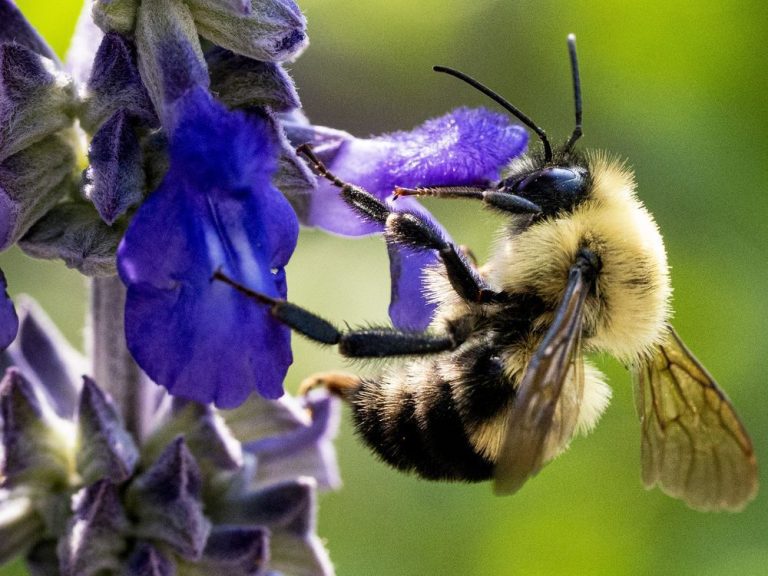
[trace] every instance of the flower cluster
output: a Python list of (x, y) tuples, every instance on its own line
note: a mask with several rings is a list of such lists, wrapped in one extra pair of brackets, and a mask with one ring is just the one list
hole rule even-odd
[(289, 397), (271, 401), (254, 397), (234, 412), (218, 412), (207, 406), (179, 400), (159, 405), (152, 414), (153, 425), (145, 439), (134, 438), (125, 428), (111, 400), (90, 377), (79, 381), (84, 362), (34, 304), (27, 301), (22, 310), (18, 339), (0, 358), (0, 365), (7, 368), (0, 387), (2, 478), (0, 496), (0, 563), (22, 552), (34, 574), (86, 576), (105, 573), (171, 575), (224, 573), (247, 576), (258, 574), (332, 574), (326, 553), (314, 532), (316, 490), (338, 485), (334, 453), (330, 443), (337, 424), (337, 405), (325, 394), (310, 396), (304, 405)]
[[(0, 387), (0, 562), (22, 552), (34, 574), (208, 574), (328, 574), (332, 571), (314, 531), (314, 491), (338, 484), (330, 439), (335, 425), (335, 406), (325, 394), (298, 401), (283, 396), (283, 379), (292, 360), (289, 330), (267, 308), (212, 277), (217, 271), (273, 299), (287, 298), (286, 265), (295, 250), (300, 223), (351, 237), (382, 231), (360, 220), (342, 200), (333, 184), (316, 178), (294, 149), (306, 142), (336, 175), (388, 202), (392, 209), (430, 214), (410, 197), (391, 203), (393, 187), (487, 185), (527, 143), (526, 133), (503, 116), (480, 109), (458, 109), (409, 131), (365, 139), (311, 124), (301, 113), (297, 91), (281, 63), (294, 60), (307, 46), (306, 21), (294, 0), (87, 0), (66, 61), (60, 61), (11, 0), (0, 0), (0, 251), (17, 244), (30, 257), (61, 260), (92, 279), (90, 368), (31, 303), (24, 306), (19, 320), (0, 271), (0, 348), (5, 376)], [(433, 312), (422, 291), (422, 273), (438, 256), (388, 244), (392, 279), (391, 319), (398, 328), (424, 330)], [(150, 389), (147, 411), (129, 401)]]
[[(295, 247), (299, 222), (349, 236), (379, 231), (355, 217), (329, 182), (317, 182), (292, 146), (310, 141), (333, 172), (385, 199), (395, 186), (468, 185), (486, 183), (498, 176), (499, 169), (526, 146), (526, 133), (502, 116), (482, 110), (460, 109), (410, 131), (366, 139), (310, 125), (300, 114), (296, 90), (279, 62), (296, 57), (306, 46), (305, 20), (292, 0), (257, 2), (210, 0), (95, 1), (78, 26), (78, 36), (69, 55), (71, 78), (9, 0), (2, 0), (8, 53), (18, 53), (3, 81), (4, 88), (22, 84), (26, 91), (15, 99), (6, 98), (19, 122), (12, 127), (1, 175), (47, 187), (44, 191), (24, 185), (3, 186), (2, 193), (19, 205), (0, 214), (14, 220), (3, 246), (16, 242), (31, 256), (59, 258), (88, 275), (111, 275), (117, 269), (128, 290), (125, 315), (128, 347), (141, 367), (174, 395), (223, 407), (237, 407), (255, 390), (269, 399), (281, 396), (286, 369), (292, 361), (289, 330), (272, 319), (269, 312), (230, 288), (209, 281), (215, 269), (271, 297), (286, 297), (285, 267)], [(424, 299), (421, 283), (422, 270), (436, 261), (434, 253), (407, 254), (404, 248), (389, 245), (393, 282), (391, 317), (398, 328), (425, 329), (433, 309)], [(79, 178), (75, 169), (79, 139), (74, 117), (89, 140), (88, 163)], [(396, 208), (424, 212), (413, 199), (400, 199)], [(34, 151), (54, 141), (58, 155), (45, 148), (46, 160)], [(9, 335), (14, 331), (13, 317), (2, 323)], [(84, 54), (98, 44), (93, 62)], [(12, 315), (11, 305), (0, 308)]]

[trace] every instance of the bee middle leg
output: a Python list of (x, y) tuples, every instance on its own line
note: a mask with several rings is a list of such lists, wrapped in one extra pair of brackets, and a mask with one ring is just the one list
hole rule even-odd
[(302, 154), (311, 162), (318, 174), (327, 179), (341, 190), (341, 196), (347, 204), (365, 220), (383, 225), (387, 242), (403, 245), (415, 250), (433, 250), (437, 251), (444, 265), (450, 282), (457, 294), (469, 302), (480, 303), (504, 302), (507, 294), (493, 290), (479, 275), (473, 265), (460, 249), (446, 239), (434, 225), (419, 215), (411, 212), (394, 212), (383, 202), (362, 188), (346, 183), (329, 171), (308, 145), (302, 145), (296, 151)]
[(325, 319), (293, 303), (257, 292), (235, 281), (220, 271), (216, 271), (212, 279), (221, 281), (233, 287), (250, 298), (270, 307), (271, 315), (295, 331), (320, 344), (337, 345), (340, 353), (345, 356), (355, 358), (380, 358), (396, 356), (430, 354), (455, 349), (463, 339), (457, 334), (434, 334), (426, 332), (408, 332), (389, 327), (374, 327), (342, 331)]

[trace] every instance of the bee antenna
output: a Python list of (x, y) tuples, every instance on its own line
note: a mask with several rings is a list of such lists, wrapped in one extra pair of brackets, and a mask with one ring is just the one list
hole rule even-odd
[(571, 150), (575, 143), (582, 135), (582, 99), (580, 78), (576, 48), (576, 38), (574, 34), (569, 34), (567, 38), (572, 74), (575, 110), (575, 127), (564, 148), (566, 152)]
[[(492, 99), (536, 133), (542, 142), (544, 150), (545, 161), (549, 162), (552, 158), (552, 149), (546, 134), (544, 130), (520, 110), (498, 94), (475, 79), (457, 70), (443, 66), (434, 66), (433, 70), (451, 75), (463, 81)], [(578, 107), (578, 115), (580, 119), (580, 104)], [(579, 137), (572, 136), (570, 140), (574, 140)]]

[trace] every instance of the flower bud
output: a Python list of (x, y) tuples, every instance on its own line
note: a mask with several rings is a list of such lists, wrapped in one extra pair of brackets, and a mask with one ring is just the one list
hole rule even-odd
[(142, 120), (149, 125), (157, 125), (157, 119), (151, 102), (138, 70), (135, 47), (131, 41), (118, 33), (112, 32), (104, 35), (97, 51), (87, 86), (81, 120), (81, 124), (89, 133), (94, 133), (110, 116), (122, 110)]
[(251, 11), (247, 15), (235, 14), (220, 0), (187, 0), (200, 35), (218, 45), (234, 52), (260, 61), (279, 62), (296, 58), (308, 44), (305, 18), (293, 0), (251, 0)]
[(196, 85), (208, 89), (209, 79), (205, 62), (198, 38), (198, 33), (189, 10), (186, 4), (175, 0), (143, 0), (139, 9), (135, 35), (138, 53), (142, 55), (138, 62), (142, 78), (164, 126), (168, 129), (174, 126), (171, 105), (188, 90)]
[(127, 576), (174, 576), (176, 573), (175, 565), (167, 556), (162, 553), (155, 547), (145, 542), (138, 543), (133, 552), (128, 559), (125, 574)]
[(129, 34), (133, 32), (135, 26), (137, 10), (140, 0), (93, 0), (92, 16), (95, 22), (104, 32), (115, 31), (124, 34)]
[(284, 111), (301, 106), (299, 98), (291, 78), (279, 64), (268, 62), (263, 62), (242, 56), (221, 48), (210, 50), (206, 55), (211, 81), (211, 91), (216, 94), (218, 99), (230, 108), (244, 108), (254, 106), (269, 106), (275, 111)]
[(77, 492), (73, 498), (72, 515), (64, 535), (59, 541), (58, 552), (61, 576), (91, 576), (103, 573), (119, 573), (121, 565), (120, 555), (125, 548), (125, 537), (129, 524), (121, 503), (118, 488), (108, 480), (101, 480)]
[(84, 194), (94, 205), (105, 223), (111, 225), (129, 208), (141, 202), (145, 187), (145, 178), (141, 150), (135, 128), (135, 120), (124, 110), (118, 110), (104, 123), (92, 139), (89, 154), (90, 165), (85, 174)]
[(163, 426), (153, 434), (152, 438), (147, 441), (146, 451), (151, 451), (153, 446), (160, 444), (165, 445), (174, 437), (183, 434), (187, 445), (201, 467), (215, 468), (219, 470), (235, 470), (243, 466), (243, 452), (239, 442), (232, 434), (221, 415), (212, 406), (176, 399), (173, 403), (173, 417)]
[(16, 337), (19, 325), (18, 317), (14, 305), (7, 292), (7, 282), (4, 273), (0, 269), (0, 351), (4, 350), (13, 342)]
[(161, 541), (172, 547), (180, 556), (194, 561), (201, 557), (211, 525), (204, 515), (201, 499), (201, 477), (199, 467), (181, 437), (168, 446), (153, 465), (133, 482), (127, 494), (127, 500), (133, 515), (138, 518), (137, 535), (143, 538)]
[(19, 242), (20, 248), (30, 256), (43, 259), (62, 259), (68, 267), (73, 268), (88, 276), (110, 276), (115, 274), (115, 254), (124, 230), (118, 223), (111, 227), (105, 224), (91, 204), (82, 202), (65, 202), (57, 205), (35, 224)]
[(38, 220), (56, 204), (61, 197), (74, 189), (73, 173), (75, 165), (75, 155), (69, 141), (59, 134), (54, 134), (4, 160), (0, 165), (0, 250), (6, 249), (15, 242)]
[(0, 162), (47, 136), (72, 124), (72, 117), (74, 113), (75, 92), (71, 78), (56, 69), (54, 62), (19, 44), (0, 44)]
[(210, 0), (211, 5), (220, 5), (223, 9), (230, 10), (233, 14), (242, 15), (246, 15), (250, 14), (252, 9), (251, 0)]
[(43, 488), (56, 484), (67, 484), (70, 478), (71, 468), (71, 448), (68, 444), (63, 432), (64, 424), (55, 416), (43, 397), (39, 395), (31, 383), (23, 377), (18, 370), (12, 368), (7, 370), (5, 376), (0, 384), (0, 413), (2, 417), (2, 445), (0, 467), (0, 476), (4, 477), (3, 486), (10, 488), (23, 484), (38, 486)]
[(207, 541), (203, 556), (192, 570), (185, 570), (185, 574), (204, 576), (211, 574), (226, 574), (230, 576), (254, 576), (262, 574), (268, 560), (269, 538), (267, 530), (261, 527), (249, 526), (225, 526), (215, 528), (211, 533)]
[(131, 436), (125, 429), (111, 401), (90, 378), (84, 377), (84, 383), (81, 394), (77, 425), (78, 450), (77, 455), (77, 469), (85, 485), (105, 477), (115, 484), (124, 483), (133, 473), (139, 458), (138, 450)]

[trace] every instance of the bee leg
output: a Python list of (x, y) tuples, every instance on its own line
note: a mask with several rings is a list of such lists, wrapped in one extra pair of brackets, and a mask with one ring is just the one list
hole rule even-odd
[(387, 219), (385, 232), (388, 242), (393, 242), (404, 245), (416, 250), (432, 249), (437, 251), (445, 267), (450, 282), (457, 294), (467, 301), (477, 303), (487, 303), (502, 302), (506, 300), (506, 294), (493, 290), (480, 276), (473, 265), (460, 249), (443, 237), (439, 230), (416, 214), (405, 212), (393, 212)]
[(399, 187), (394, 190), (395, 198), (403, 196), (426, 196), (442, 198), (456, 198), (481, 200), (486, 206), (505, 213), (522, 214), (537, 214), (542, 211), (541, 207), (527, 199), (510, 192), (482, 187), (460, 186), (447, 186), (443, 187), (416, 188), (412, 189)]
[(384, 225), (391, 210), (384, 203), (362, 188), (348, 184), (333, 174), (314, 153), (309, 144), (303, 144), (297, 148), (296, 152), (307, 158), (316, 172), (336, 186), (341, 190), (342, 199), (365, 220)]
[(435, 353), (456, 348), (462, 341), (456, 334), (434, 334), (418, 332), (407, 332), (388, 327), (378, 327), (341, 331), (328, 321), (309, 311), (285, 300), (277, 299), (255, 291), (239, 283), (217, 270), (211, 279), (222, 281), (258, 302), (269, 306), (271, 314), (277, 319), (295, 331), (320, 344), (337, 345), (340, 353), (348, 357), (371, 358)]
[(324, 372), (311, 375), (302, 381), (299, 386), (299, 395), (306, 395), (312, 390), (321, 387), (326, 388), (329, 392), (338, 396), (343, 399), (347, 399), (351, 393), (358, 389), (361, 383), (361, 379), (355, 375), (343, 372)]
[(502, 302), (506, 300), (506, 295), (493, 290), (481, 279), (472, 265), (453, 244), (444, 239), (443, 235), (432, 224), (415, 214), (406, 212), (392, 212), (387, 205), (363, 189), (344, 182), (329, 171), (308, 145), (302, 145), (296, 150), (311, 162), (318, 173), (340, 188), (342, 196), (346, 203), (367, 220), (384, 225), (387, 242), (394, 242), (405, 245), (416, 250), (436, 250), (444, 263), (450, 282), (458, 294), (467, 301), (478, 303)]

